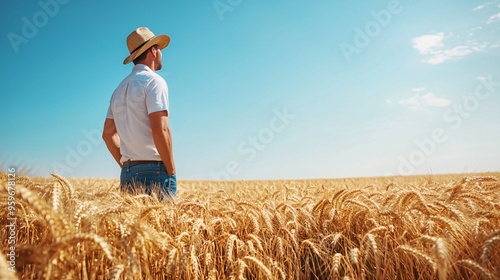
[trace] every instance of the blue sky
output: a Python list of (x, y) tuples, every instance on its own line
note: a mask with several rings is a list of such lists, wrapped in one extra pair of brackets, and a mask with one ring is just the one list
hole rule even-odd
[(84, 1), (64, 0), (10, 1), (1, 2), (1, 60), (3, 64), (1, 104), (0, 170), (16, 166), (20, 172), (45, 176), (53, 172), (69, 177), (119, 178), (119, 170), (100, 137), (110, 97), (116, 86), (131, 70), (132, 66), (121, 63), (128, 54), (125, 42), (127, 35), (137, 27), (146, 26), (157, 34), (166, 33), (171, 37), (171, 44), (163, 51), (164, 69), (158, 72), (168, 82), (171, 111), (170, 119), (178, 177), (182, 179), (240, 179), (325, 178), (500, 171), (500, 1), (459, 1), (401, 0), (356, 2), (350, 1), (247, 1), (243, 0), (189, 1), (144, 1), (140, 4), (122, 1)]

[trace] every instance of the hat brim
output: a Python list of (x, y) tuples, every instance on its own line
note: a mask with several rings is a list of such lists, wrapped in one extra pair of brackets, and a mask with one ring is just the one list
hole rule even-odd
[(160, 49), (163, 49), (168, 46), (168, 45), (170, 41), (170, 37), (167, 35), (162, 34), (153, 37), (146, 42), (143, 46), (135, 51), (126, 58), (123, 62), (123, 64), (127, 64), (133, 61), (145, 51), (151, 47), (155, 45), (158, 45)]

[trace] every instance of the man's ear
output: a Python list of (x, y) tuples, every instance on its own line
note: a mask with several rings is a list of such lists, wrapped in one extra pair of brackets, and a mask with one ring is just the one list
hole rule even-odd
[(151, 47), (153, 48), (150, 48), (150, 52), (151, 51), (154, 58), (156, 58), (158, 51), (159, 50), (155, 47)]

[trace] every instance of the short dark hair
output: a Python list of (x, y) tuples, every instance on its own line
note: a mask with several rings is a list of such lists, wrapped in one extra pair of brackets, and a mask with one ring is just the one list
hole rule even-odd
[(147, 56), (147, 54), (151, 48), (158, 46), (158, 44), (157, 46), (156, 44), (152, 46), (146, 50), (140, 55), (135, 59), (133, 61), (134, 65), (135, 65), (145, 60)]

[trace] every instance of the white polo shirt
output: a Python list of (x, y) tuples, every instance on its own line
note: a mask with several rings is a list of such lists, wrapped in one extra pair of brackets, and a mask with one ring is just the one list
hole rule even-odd
[(151, 126), (149, 119), (149, 114), (159, 111), (168, 110), (168, 87), (164, 79), (153, 71), (148, 66), (141, 64), (137, 64), (129, 75), (121, 82), (112, 95), (109, 108), (107, 114), (107, 118), (114, 120), (120, 140), (121, 163), (123, 163), (129, 160), (162, 160), (154, 143)]

